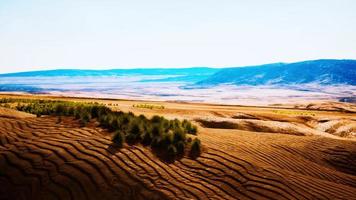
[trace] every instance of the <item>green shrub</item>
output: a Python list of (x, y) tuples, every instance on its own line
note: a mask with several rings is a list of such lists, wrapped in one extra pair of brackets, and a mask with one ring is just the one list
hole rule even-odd
[(160, 116), (156, 115), (155, 115), (151, 118), (151, 122), (154, 123), (158, 124), (159, 123), (163, 120), (162, 119)]
[(184, 155), (185, 143), (183, 141), (179, 141), (177, 144), (176, 148), (177, 150), (177, 154), (180, 155)]
[(169, 132), (169, 133), (164, 134), (162, 137), (160, 144), (160, 148), (163, 149), (167, 149), (168, 146), (173, 143), (173, 133)]
[(199, 155), (200, 157), (201, 151), (201, 143), (199, 139), (195, 138), (192, 142), (190, 153), (190, 156), (194, 159), (198, 157)]
[(162, 126), (158, 124), (156, 124), (152, 126), (151, 131), (153, 137), (161, 137), (163, 134), (164, 130)]
[(80, 110), (75, 109), (74, 111), (74, 115), (75, 119), (80, 119)]
[(134, 121), (132, 121), (130, 125), (129, 132), (129, 134), (138, 135), (142, 134), (143, 132), (143, 128), (141, 123), (139, 122), (141, 121), (136, 120)]
[(147, 146), (151, 144), (152, 142), (152, 137), (150, 133), (148, 132), (146, 132), (143, 137), (142, 142), (143, 145)]
[(88, 122), (91, 120), (91, 114), (88, 112), (84, 111), (81, 115), (80, 117), (83, 121)]
[(197, 135), (197, 126), (193, 125), (188, 131), (189, 134)]
[(124, 141), (125, 143), (125, 135), (122, 131), (119, 131), (115, 132), (115, 133), (112, 139), (112, 140), (116, 146), (117, 145), (120, 148), (124, 147), (123, 146)]
[(79, 121), (81, 126), (83, 127), (87, 125), (90, 121), (91, 120), (91, 116), (90, 113), (89, 113), (85, 111), (83, 111), (80, 115), (80, 121)]
[(184, 121), (183, 119), (182, 125), (185, 130), (188, 134), (191, 134), (196, 135), (197, 133), (197, 126), (194, 125), (190, 122), (185, 119)]
[(174, 143), (178, 143), (178, 142), (182, 141), (184, 142), (186, 137), (184, 132), (181, 128), (177, 128), (174, 130), (173, 137), (173, 141)]
[(164, 109), (165, 107), (161, 105), (157, 105), (145, 104), (134, 104), (131, 106), (135, 108), (139, 108), (154, 109)]
[(151, 147), (154, 149), (160, 149), (161, 141), (162, 139), (159, 137), (154, 137), (153, 139), (152, 137)]
[(174, 160), (177, 154), (177, 150), (175, 146), (171, 144), (171, 145), (168, 146), (167, 151), (167, 155), (169, 160)]
[(126, 136), (126, 140), (128, 144), (132, 145), (137, 143), (138, 141), (138, 136), (133, 134), (129, 134), (127, 135)]

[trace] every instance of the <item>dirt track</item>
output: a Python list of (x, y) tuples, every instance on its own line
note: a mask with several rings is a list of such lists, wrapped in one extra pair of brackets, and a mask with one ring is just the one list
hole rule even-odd
[[(57, 118), (51, 117), (43, 117), (39, 118), (28, 116), (21, 118), (21, 113), (13, 112), (14, 118), (3, 115), (0, 120), (0, 199), (63, 199), (263, 199), (356, 199), (356, 142), (348, 139), (336, 139), (320, 136), (302, 136), (231, 129), (209, 128), (200, 127), (198, 136), (204, 145), (204, 153), (196, 160), (185, 158), (168, 165), (154, 156), (148, 148), (140, 146), (127, 146), (119, 150), (111, 146), (110, 134), (91, 123), (89, 127), (81, 128), (77, 122), (69, 118), (63, 118), (62, 123), (56, 124)], [(306, 123), (298, 118), (274, 113), (272, 108), (227, 107), (223, 106), (170, 103), (163, 103), (166, 108), (162, 110), (132, 108), (132, 101), (111, 102), (112, 108), (149, 115), (161, 114), (167, 117), (176, 117), (194, 119), (201, 117), (213, 117), (228, 118), (242, 112), (271, 121), (282, 119), (287, 123)], [(352, 120), (355, 116), (351, 114), (332, 112), (313, 111), (314, 117), (329, 118), (341, 117)], [(8, 110), (2, 108), (0, 112), (9, 114)]]

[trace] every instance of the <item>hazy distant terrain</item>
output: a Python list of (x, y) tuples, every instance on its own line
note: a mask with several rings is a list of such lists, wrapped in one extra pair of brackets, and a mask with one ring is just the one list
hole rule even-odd
[(356, 60), (315, 60), (313, 61), (308, 61), (293, 63), (279, 63), (256, 66), (247, 67), (227, 68), (222, 70), (202, 81), (198, 82), (199, 85), (213, 85), (225, 83), (229, 83), (239, 85), (277, 85), (310, 84), (333, 85), (337, 84), (356, 85)]
[(351, 102), (355, 100), (356, 92), (356, 60), (315, 60), (288, 64), (280, 63), (257, 66), (216, 69), (201, 67), (197, 68), (165, 69), (124, 69), (102, 70), (55, 70), (13, 73), (0, 75), (0, 91), (9, 92), (44, 93), (59, 95), (74, 96), (101, 97), (158, 100), (163, 100), (218, 103), (235, 104), (258, 104), (291, 103), (302, 101), (308, 101), (341, 100)]

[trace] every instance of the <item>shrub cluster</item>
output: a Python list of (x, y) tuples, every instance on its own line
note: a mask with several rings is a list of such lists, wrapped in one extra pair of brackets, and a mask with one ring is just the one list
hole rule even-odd
[(131, 106), (135, 108), (139, 108), (152, 109), (150, 110), (155, 109), (164, 109), (166, 108), (162, 105), (145, 104), (144, 104), (134, 104)]
[(11, 105), (8, 103), (0, 103), (0, 107), (11, 108)]
[(191, 146), (190, 156), (193, 158), (196, 158), (200, 156), (201, 152), (201, 143), (199, 139), (195, 138), (192, 143)]
[(103, 115), (99, 115), (98, 119), (101, 125), (111, 131), (115, 131), (113, 142), (121, 147), (125, 140), (129, 145), (140, 143), (146, 146), (149, 146), (162, 157), (169, 160), (173, 160), (185, 154), (185, 150), (189, 144), (187, 140), (186, 134), (192, 133), (196, 133), (196, 127), (186, 120), (182, 122), (176, 119), (174, 120), (169, 120), (159, 116), (154, 116), (150, 119), (146, 118), (144, 115), (136, 116), (132, 113), (114, 112), (110, 112)]
[[(187, 139), (186, 134), (197, 134), (197, 127), (186, 120), (181, 121), (177, 119), (169, 120), (159, 116), (153, 116), (150, 120), (143, 115), (135, 116), (132, 112), (126, 113), (120, 111), (116, 112), (105, 106), (95, 103), (81, 103), (61, 101), (54, 101), (32, 100), (30, 101), (19, 101), (20, 103), (16, 107), (17, 110), (23, 111), (37, 115), (39, 117), (43, 115), (66, 116), (71, 116), (78, 120), (82, 126), (86, 126), (92, 119), (96, 119), (101, 124), (99, 125), (114, 133), (112, 140), (118, 147), (122, 147), (124, 142), (126, 142), (130, 145), (140, 143), (151, 148), (165, 159), (172, 160), (184, 155), (186, 149), (190, 144), (191, 150), (190, 155), (195, 158), (200, 154), (201, 148), (200, 142), (197, 138), (192, 141)], [(60, 123), (62, 119), (58, 119), (58, 123)]]
[(43, 103), (58, 102), (59, 101), (51, 100), (47, 100), (39, 99), (41, 100), (35, 99), (27, 99), (11, 98), (1, 98), (0, 101), (0, 103), (32, 103), (36, 102)]

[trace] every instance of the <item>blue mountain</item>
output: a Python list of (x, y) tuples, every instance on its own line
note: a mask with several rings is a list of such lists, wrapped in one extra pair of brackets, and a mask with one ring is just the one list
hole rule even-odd
[(191, 75), (200, 76), (209, 76), (213, 74), (219, 70), (214, 68), (200, 67), (194, 67), (192, 68), (153, 68), (131, 69), (122, 69), (100, 70), (88, 70), (68, 69), (50, 70), (38, 71), (20, 72), (14, 73), (0, 74), (0, 78), (3, 77), (42, 77), (63, 76), (71, 77), (78, 76), (115, 76), (138, 75), (163, 75), (186, 76), (193, 76)]
[(328, 85), (341, 84), (356, 85), (356, 60), (337, 60), (326, 59), (322, 60), (316, 60), (291, 63), (278, 63), (255, 66), (227, 68), (221, 70), (204, 80), (197, 82), (196, 85), (203, 86), (211, 86), (221, 84), (250, 85), (281, 85), (302, 84), (315, 83)]

